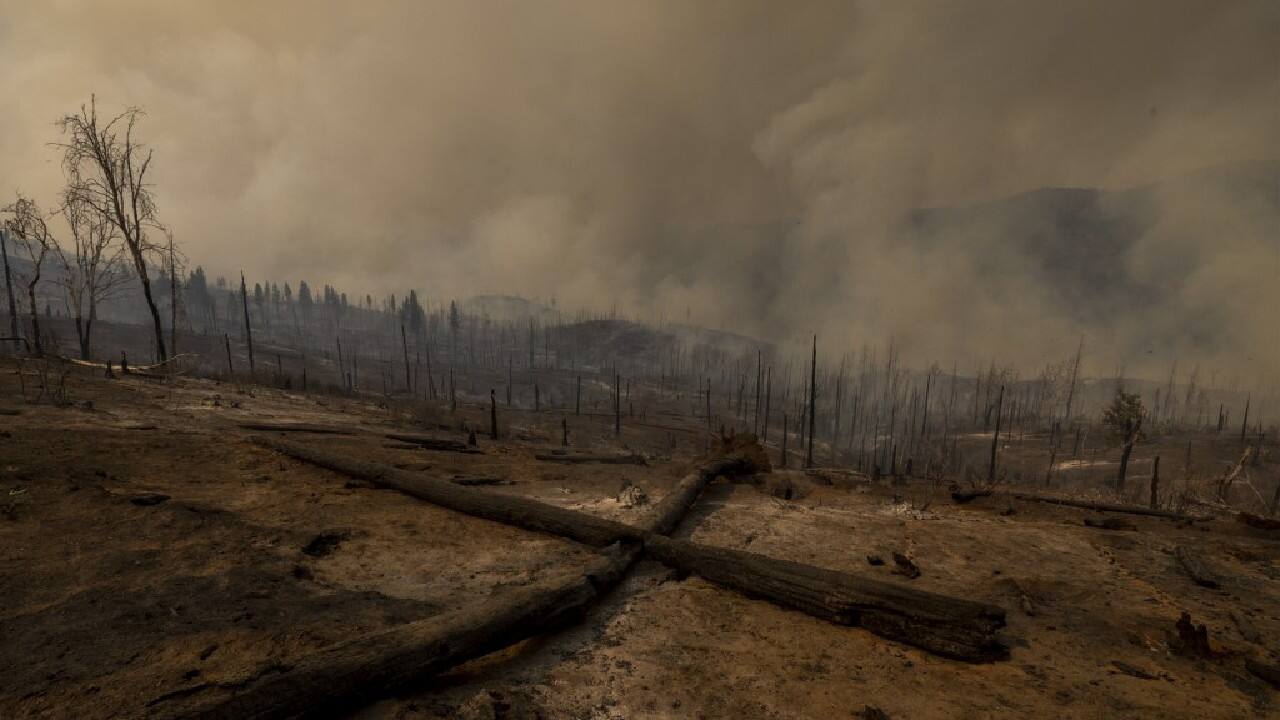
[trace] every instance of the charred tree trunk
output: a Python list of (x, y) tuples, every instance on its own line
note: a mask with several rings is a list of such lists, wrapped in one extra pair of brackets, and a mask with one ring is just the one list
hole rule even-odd
[(1118, 470), (1116, 485), (1116, 489), (1119, 493), (1124, 491), (1126, 482), (1127, 468), (1131, 455), (1142, 425), (1142, 417), (1138, 416), (1136, 423), (1131, 420), (1126, 420), (1126, 433)]
[(780, 456), (780, 460), (779, 464), (781, 468), (786, 469), (788, 465), (788, 438), (789, 434), (788, 419), (787, 413), (784, 411), (782, 417), (782, 430), (783, 434), (781, 443)]
[[(474, 604), (467, 608), (328, 647), (298, 660), (285, 673), (266, 675), (231, 695), (191, 696), (165, 707), (164, 718), (276, 719), (333, 715), (335, 708), (349, 709), (446, 669), (577, 620), (589, 605), (615, 585), (641, 555), (641, 543), (630, 541), (610, 546), (601, 556), (565, 580), (546, 582)], [(675, 528), (707, 481), (706, 471), (689, 476), (655, 508), (646, 531), (667, 534)]]
[(7, 250), (6, 232), (0, 228), (0, 256), (3, 260), (10, 326), (10, 335), (13, 339), (14, 349), (17, 350), (20, 346), (20, 336), (18, 313), (13, 289), (12, 278)]
[(170, 336), (170, 353), (177, 356), (177, 345), (176, 340), (178, 309), (178, 286), (174, 245), (172, 234), (168, 236), (168, 250), (170, 266), (171, 315)]
[(491, 430), (490, 435), (492, 440), (497, 440), (499, 436), (498, 431), (496, 404), (496, 395), (495, 390), (491, 388), (491, 407), (490, 418)]
[(406, 389), (412, 396), (413, 392), (413, 383), (407, 343), (407, 337), (403, 321), (400, 325), (403, 353), (405, 367)]
[(1001, 421), (1004, 389), (1004, 385), (1002, 384), (999, 391), (998, 401), (996, 407), (996, 424), (991, 447), (988, 474), (988, 483), (994, 483), (996, 479), (999, 437), (1001, 428)]
[(1247, 396), (1241, 428), (1240, 439), (1242, 445), (1246, 443), (1246, 438), (1251, 399), (1251, 396)]
[(251, 379), (255, 373), (254, 358), (250, 317), (247, 301), (247, 289), (244, 275), (242, 271), (241, 278), (241, 288), (243, 308), (245, 336), (247, 347), (251, 375)]
[(813, 448), (816, 418), (816, 334), (813, 339), (813, 347), (811, 359), (811, 371), (809, 387), (808, 432), (805, 468), (813, 468)]
[(39, 324), (39, 315), (37, 306), (36, 287), (40, 277), (38, 264), (33, 279), (27, 286), (29, 301), (29, 311), (31, 326), (31, 338), (35, 356), (43, 356), (43, 342)]
[(772, 365), (766, 370), (765, 383), (765, 401), (761, 429), (761, 444), (764, 445), (767, 441), (768, 431), (770, 420), (771, 378)]
[(1160, 456), (1158, 455), (1153, 458), (1153, 468), (1150, 486), (1150, 502), (1149, 504), (1151, 509), (1158, 509), (1159, 505), (1158, 499), (1159, 497), (1159, 478)]
[(224, 334), (224, 338), (227, 362), (228, 366), (228, 379), (234, 379), (234, 367), (233, 365), (231, 348), (229, 340), (229, 334)]
[[(397, 490), (447, 508), (526, 529), (558, 535), (600, 548), (619, 542), (639, 542), (663, 564), (696, 573), (714, 583), (842, 624), (861, 625), (878, 635), (910, 644), (947, 657), (980, 662), (1006, 658), (1007, 649), (994, 634), (1004, 623), (1004, 612), (1000, 608), (742, 552), (660, 537), (667, 528), (660, 521), (645, 529), (516, 496), (496, 494), (372, 463), (353, 460), (303, 446), (267, 438), (255, 438), (257, 443), (297, 459), (353, 477)], [(693, 500), (708, 480), (720, 474), (734, 474), (754, 469), (746, 460), (729, 458), (708, 463), (659, 503), (654, 512), (661, 518), (670, 506)]]

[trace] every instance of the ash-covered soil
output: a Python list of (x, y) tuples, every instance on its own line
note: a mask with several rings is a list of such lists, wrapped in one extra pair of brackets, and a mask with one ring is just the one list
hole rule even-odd
[[(247, 682), (328, 645), (461, 607), (584, 564), (594, 551), (570, 542), (465, 516), (281, 457), (249, 442), (243, 421), (303, 422), (349, 429), (346, 435), (291, 434), (288, 439), (441, 477), (499, 478), (491, 492), (513, 493), (625, 521), (640, 515), (698, 461), (706, 445), (698, 419), (679, 415), (679, 405), (623, 419), (622, 437), (614, 438), (612, 416), (500, 408), (503, 438), (495, 443), (479, 432), (479, 455), (386, 447), (386, 432), (422, 432), (465, 441), (464, 427), (487, 429), (487, 406), (425, 410), (408, 401), (314, 395), (191, 379), (103, 378), (92, 369), (73, 370), (66, 407), (25, 403), (13, 365), (0, 374), (0, 424), (0, 717), (105, 718), (159, 715), (174, 700)], [(355, 712), (361, 718), (850, 718), (1121, 717), (1208, 718), (1280, 717), (1279, 691), (1245, 670), (1245, 659), (1280, 662), (1280, 536), (1223, 518), (1200, 524), (1131, 516), (1132, 530), (1107, 530), (1083, 524), (1098, 512), (992, 497), (957, 506), (944, 494), (850, 475), (827, 480), (782, 469), (769, 477), (712, 485), (686, 517), (676, 536), (900, 583), (1006, 607), (1011, 659), (981, 666), (960, 663), (765, 603), (644, 561), (579, 624), (478, 660)], [(532, 456), (559, 446), (566, 417), (574, 448), (646, 453), (645, 466), (543, 463)], [(1212, 657), (1182, 654), (1174, 626), (1183, 611), (1208, 628)], [(1178, 545), (1196, 548), (1221, 578), (1217, 589), (1196, 585), (1172, 555)], [(913, 580), (894, 572), (896, 552), (913, 559), (921, 574)]]

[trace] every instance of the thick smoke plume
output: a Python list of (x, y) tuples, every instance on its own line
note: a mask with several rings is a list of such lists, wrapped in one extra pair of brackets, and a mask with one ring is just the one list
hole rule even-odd
[[(817, 332), (834, 348), (894, 338), (916, 363), (1000, 359), (1028, 366), (1069, 355), (1084, 333), (1096, 374), (1118, 365), (1157, 376), (1176, 354), (1185, 368), (1199, 361), (1252, 381), (1280, 370), (1280, 282), (1280, 6), (1270, 0), (1087, 2), (697, 2), (26, 2), (0, 1), (0, 183), (51, 199), (59, 181), (54, 120), (95, 94), (110, 107), (141, 105), (150, 113), (142, 130), (155, 149), (161, 213), (193, 260), (218, 273), (331, 283), (376, 296), (416, 288), (430, 298), (504, 292), (558, 300), (561, 307), (621, 308), (646, 319), (685, 319), (784, 341)], [(1100, 188), (1096, 194), (1001, 199), (1046, 187)]]

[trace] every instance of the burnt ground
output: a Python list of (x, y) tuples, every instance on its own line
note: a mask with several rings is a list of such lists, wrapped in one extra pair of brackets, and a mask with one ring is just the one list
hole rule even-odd
[[(624, 418), (622, 438), (615, 439), (610, 416), (567, 416), (574, 446), (644, 452), (648, 466), (547, 464), (533, 460), (533, 452), (558, 446), (564, 412), (502, 410), (503, 441), (478, 438), (483, 455), (386, 448), (383, 432), (408, 430), (463, 440), (462, 426), (485, 427), (485, 408), (466, 406), (458, 416), (404, 402), (316, 395), (202, 380), (103, 379), (92, 369), (75, 369), (68, 379), (67, 406), (25, 402), (13, 364), (1, 376), (0, 430), (0, 717), (131, 717), (162, 711), (168, 699), (245, 682), (326, 645), (447, 611), (581, 565), (591, 551), (572, 543), (464, 516), (283, 458), (250, 443), (240, 421), (285, 420), (344, 426), (353, 435), (292, 435), (290, 439), (439, 476), (499, 477), (512, 483), (491, 488), (625, 520), (643, 511), (616, 500), (628, 484), (657, 501), (699, 458), (706, 444), (697, 420), (655, 407), (642, 418)], [(867, 477), (841, 476), (831, 486), (802, 473), (782, 471), (767, 480), (712, 486), (679, 528), (680, 536), (997, 604), (1008, 609), (1010, 661), (965, 665), (774, 606), (643, 563), (578, 625), (476, 661), (356, 712), (360, 718), (474, 717), (567, 718), (858, 718), (870, 706), (893, 718), (1018, 717), (1280, 718), (1279, 691), (1244, 670), (1245, 657), (1280, 662), (1280, 537), (1222, 517), (1202, 524), (1132, 516), (1128, 531), (1086, 527), (1090, 511), (991, 497), (960, 506), (916, 481), (872, 483)], [(1203, 659), (1180, 654), (1173, 626), (1183, 611), (1207, 627), (1215, 655)], [(1177, 545), (1196, 548), (1222, 579), (1218, 589), (1196, 586), (1171, 554)], [(893, 552), (912, 557), (923, 573), (912, 581), (891, 573)], [(869, 554), (889, 561), (872, 567)]]

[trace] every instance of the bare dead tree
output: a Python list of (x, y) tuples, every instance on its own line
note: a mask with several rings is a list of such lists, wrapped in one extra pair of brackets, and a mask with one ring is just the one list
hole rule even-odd
[(242, 270), (241, 275), (241, 293), (244, 318), (244, 332), (247, 345), (251, 378), (255, 373), (252, 334), (252, 330), (247, 300), (247, 290), (245, 278)]
[(185, 257), (176, 250), (173, 233), (166, 227), (164, 233), (167, 240), (167, 249), (168, 271), (170, 283), (170, 345), (169, 349), (172, 355), (177, 356), (177, 329), (180, 305), (179, 282), (179, 275), (185, 265)]
[(999, 438), (1001, 427), (1001, 419), (1003, 408), (1004, 385), (1002, 384), (999, 391), (998, 401), (996, 405), (996, 424), (991, 446), (987, 482), (993, 484), (997, 477), (997, 463), (999, 444)]
[(1144, 415), (1140, 413), (1135, 420), (1130, 419), (1126, 420), (1125, 430), (1121, 456), (1118, 469), (1116, 483), (1116, 489), (1119, 493), (1124, 491), (1128, 466), (1134, 447), (1140, 436)]
[(44, 262), (48, 254), (57, 244), (50, 231), (44, 215), (35, 201), (19, 194), (14, 202), (2, 210), (12, 216), (5, 222), (5, 226), (16, 242), (17, 247), (31, 264), (30, 269), (17, 273), (26, 286), (29, 305), (29, 314), (32, 328), (31, 337), (32, 349), (37, 356), (42, 355), (44, 351), (39, 323), (39, 317), (36, 290), (42, 276)]
[(4, 277), (6, 286), (10, 324), (10, 334), (15, 350), (19, 347), (20, 336), (16, 303), (13, 291), (13, 282), (9, 259), (9, 255), (6, 230), (0, 222), (0, 255), (3, 259)]
[(67, 307), (74, 320), (81, 359), (90, 360), (92, 327), (97, 318), (98, 305), (113, 295), (129, 277), (122, 258), (123, 249), (113, 223), (87, 205), (75, 193), (64, 192), (64, 202), (61, 213), (70, 231), (72, 246), (69, 251), (59, 246), (56, 251), (63, 270), (61, 281), (64, 288)]
[(148, 231), (161, 229), (147, 173), (154, 153), (133, 136), (137, 123), (144, 113), (140, 108), (130, 107), (106, 122), (101, 122), (96, 112), (96, 96), (92, 96), (89, 106), (82, 105), (78, 113), (64, 116), (58, 123), (66, 142), (56, 144), (64, 151), (63, 167), (68, 179), (67, 191), (113, 223), (123, 239), (134, 266), (153, 322), (158, 361), (164, 362), (167, 356), (161, 317), (152, 292), (147, 257), (156, 250), (148, 238)]
[(808, 443), (806, 453), (805, 468), (813, 468), (813, 441), (816, 418), (815, 408), (816, 404), (816, 334), (813, 339), (813, 345), (809, 386), (809, 414)]

